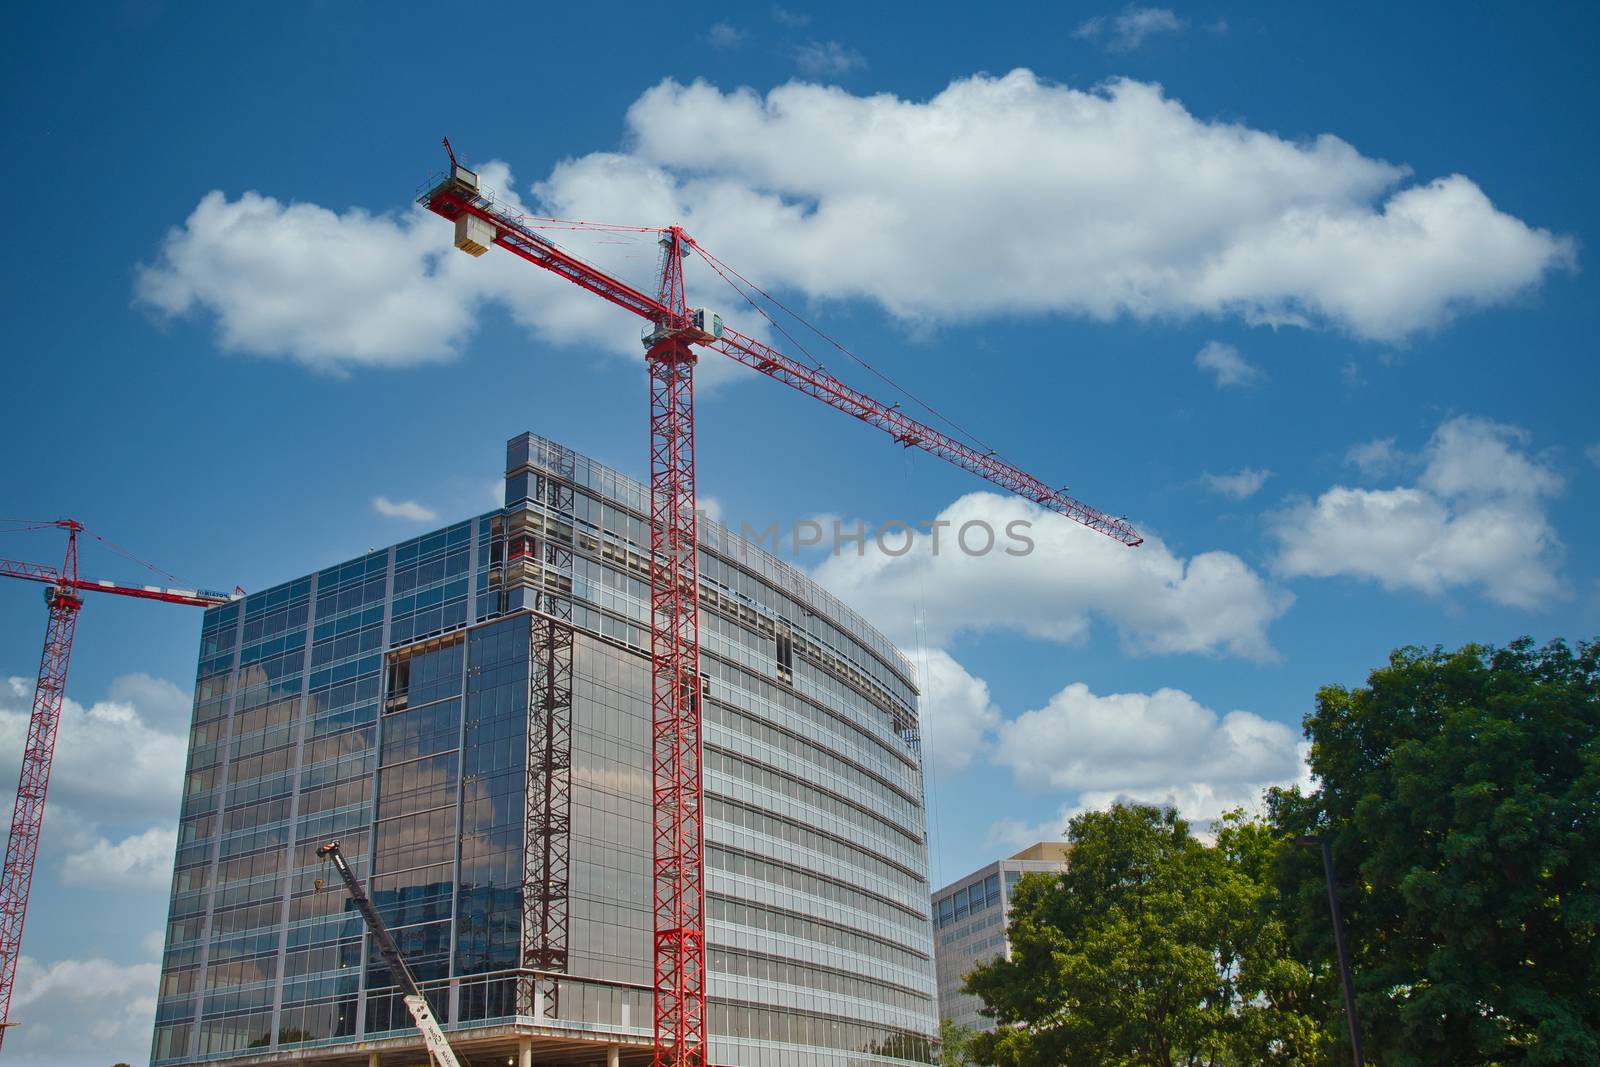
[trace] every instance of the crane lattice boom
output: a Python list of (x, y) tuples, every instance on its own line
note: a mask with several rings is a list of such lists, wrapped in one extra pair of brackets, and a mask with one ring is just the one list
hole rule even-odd
[[(726, 327), (717, 338), (695, 338), (692, 342), (720, 352), (740, 363), (888, 433), (897, 443), (925, 451), (1130, 547), (1138, 547), (1144, 539), (1128, 521), (1100, 511), (991, 454), (971, 446), (849, 386), (825, 370), (803, 362)], [(564, 250), (539, 233), (520, 214), (506, 210), (492, 196), (479, 190), (474, 182), (453, 177), (431, 185), (418, 201), (443, 217), (457, 221), (464, 215), (479, 219), (491, 227), (493, 243), (588, 290), (651, 322), (668, 321), (683, 313)], [(688, 247), (698, 249), (696, 241), (674, 229), (661, 232), (677, 232)]]
[(140, 586), (127, 585), (110, 581), (66, 577), (60, 570), (46, 565), (4, 559), (0, 559), (0, 577), (9, 577), (38, 582), (61, 589), (108, 593), (135, 598), (206, 608), (217, 606), (239, 598), (240, 594), (231, 594), (202, 590), (187, 590), (146, 585)]

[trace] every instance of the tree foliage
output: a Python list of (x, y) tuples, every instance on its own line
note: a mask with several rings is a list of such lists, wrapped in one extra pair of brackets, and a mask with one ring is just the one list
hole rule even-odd
[[(1332, 845), (1368, 1062), (1388, 1066), (1600, 1064), (1600, 644), (1581, 644), (1575, 654), (1561, 641), (1538, 649), (1526, 638), (1504, 649), (1470, 646), (1451, 652), (1401, 649), (1360, 688), (1325, 687), (1305, 723), (1318, 787), (1310, 796), (1278, 791), (1270, 799), (1274, 819), (1281, 833), (1325, 832)], [(1311, 852), (1282, 854), (1276, 868), (1295, 945), (1305, 959), (1334, 959), (1320, 857)], [(1330, 1031), (1343, 1034), (1342, 1007), (1334, 996), (1321, 996)]]
[(972, 1059), (1002, 1067), (1133, 1067), (1314, 1063), (1321, 1038), (1305, 1002), (1310, 975), (1287, 957), (1284, 925), (1275, 917), (1276, 897), (1267, 874), (1279, 845), (1268, 830), (1237, 815), (1228, 819), (1214, 848), (1199, 842), (1175, 811), (1119, 804), (1110, 810), (1079, 815), (1068, 827), (1073, 860), (1061, 876), (1028, 875), (1019, 882), (1010, 912), (1011, 957), (979, 966), (967, 977), (966, 990), (981, 997), (1001, 1027), (971, 1040)]
[(974, 1063), (969, 1054), (976, 1031), (969, 1027), (957, 1024), (949, 1018), (943, 1018), (940, 1024), (939, 1042), (940, 1052), (940, 1067), (969, 1067)]

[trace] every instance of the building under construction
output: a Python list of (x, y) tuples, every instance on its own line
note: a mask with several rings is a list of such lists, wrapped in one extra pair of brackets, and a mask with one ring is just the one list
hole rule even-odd
[[(203, 626), (187, 776), (152, 1055), (153, 1063), (412, 1064), (424, 1058), (395, 981), (317, 847), (338, 839), (465, 1063), (649, 1063), (652, 1044), (652, 849), (650, 516), (646, 488), (558, 445), (526, 434), (508, 443), (505, 507), (208, 611)], [(855, 613), (794, 569), (705, 519), (699, 524), (700, 712), (703, 741), (704, 908), (711, 1064), (761, 1066), (929, 1063), (937, 1022), (915, 690), (906, 658)]]

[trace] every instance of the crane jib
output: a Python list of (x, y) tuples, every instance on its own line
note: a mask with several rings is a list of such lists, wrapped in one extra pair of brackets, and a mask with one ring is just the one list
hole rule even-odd
[[(821, 400), (851, 416), (890, 432), (897, 442), (937, 456), (1132, 548), (1144, 540), (1126, 520), (1107, 515), (1050, 487), (1038, 479), (872, 399), (819, 368), (810, 367), (729, 328), (719, 338), (694, 342), (716, 350), (782, 383)], [(493, 242), (644, 318), (659, 321), (673, 316), (670, 309), (662, 303), (560, 248), (499, 207), (493, 198), (448, 178), (419, 199), (433, 212), (451, 220), (466, 212), (496, 228)]]

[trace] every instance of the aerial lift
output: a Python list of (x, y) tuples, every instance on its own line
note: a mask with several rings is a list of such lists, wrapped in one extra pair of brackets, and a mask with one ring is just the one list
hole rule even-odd
[(397, 945), (382, 919), (354, 874), (337, 841), (322, 844), (317, 850), (318, 857), (331, 860), (343, 881), (350, 898), (361, 915), (403, 992), (402, 998), (424, 1040), (424, 1044), (435, 1067), (461, 1067), (427, 1001), (400, 953)]

